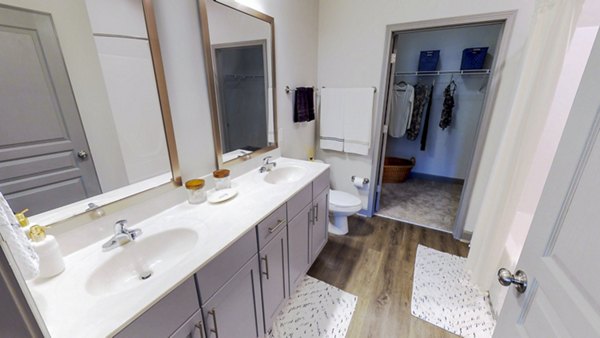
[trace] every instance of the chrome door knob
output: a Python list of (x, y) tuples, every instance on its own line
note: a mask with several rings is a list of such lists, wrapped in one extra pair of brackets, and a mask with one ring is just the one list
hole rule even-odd
[(83, 160), (87, 159), (88, 155), (88, 153), (86, 151), (82, 150), (78, 152), (77, 155), (81, 160)]
[(504, 268), (498, 269), (498, 280), (501, 285), (505, 286), (509, 286), (512, 284), (514, 284), (517, 291), (521, 293), (525, 293), (527, 286), (527, 275), (521, 270), (516, 271), (514, 275), (508, 270)]

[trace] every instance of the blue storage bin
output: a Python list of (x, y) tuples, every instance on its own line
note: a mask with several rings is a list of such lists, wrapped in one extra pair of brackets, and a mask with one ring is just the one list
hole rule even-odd
[(470, 70), (483, 69), (485, 61), (487, 55), (488, 47), (478, 47), (476, 48), (468, 48), (463, 50), (461, 65), (461, 70)]
[(419, 72), (426, 71), (436, 71), (439, 60), (440, 50), (431, 50), (429, 51), (421, 51), (419, 59), (418, 70)]

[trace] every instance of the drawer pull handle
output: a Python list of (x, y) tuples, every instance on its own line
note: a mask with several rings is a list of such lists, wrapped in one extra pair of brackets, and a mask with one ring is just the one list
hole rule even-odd
[(195, 329), (200, 332), (200, 338), (204, 338), (205, 337), (203, 321), (201, 319), (199, 322), (195, 324)]
[(269, 278), (269, 268), (268, 257), (266, 254), (265, 256), (261, 258), (261, 259), (265, 261), (265, 270), (266, 271), (262, 272), (266, 277), (267, 281)]
[(269, 233), (272, 233), (276, 231), (279, 227), (285, 223), (285, 220), (278, 220), (277, 222), (279, 223), (273, 227), (269, 227), (268, 229)]
[(210, 333), (211, 332), (215, 334), (215, 338), (217, 338), (219, 337), (217, 325), (216, 311), (214, 308), (210, 311), (208, 311), (208, 314), (213, 316), (213, 323), (214, 329), (210, 329)]

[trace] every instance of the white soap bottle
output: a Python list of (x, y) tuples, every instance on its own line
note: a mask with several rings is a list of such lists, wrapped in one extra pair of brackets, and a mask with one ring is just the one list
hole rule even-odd
[(57, 240), (51, 235), (46, 235), (44, 227), (37, 225), (32, 225), (30, 229), (29, 236), (32, 242), (32, 245), (39, 257), (39, 278), (47, 278), (55, 276), (64, 271), (65, 267), (63, 258)]

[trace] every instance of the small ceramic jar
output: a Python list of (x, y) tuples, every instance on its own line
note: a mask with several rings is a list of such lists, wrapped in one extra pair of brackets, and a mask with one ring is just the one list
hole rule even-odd
[(203, 188), (206, 182), (202, 179), (194, 179), (186, 181), (185, 186), (188, 193), (188, 202), (191, 204), (198, 204), (203, 203), (206, 199), (206, 192)]

